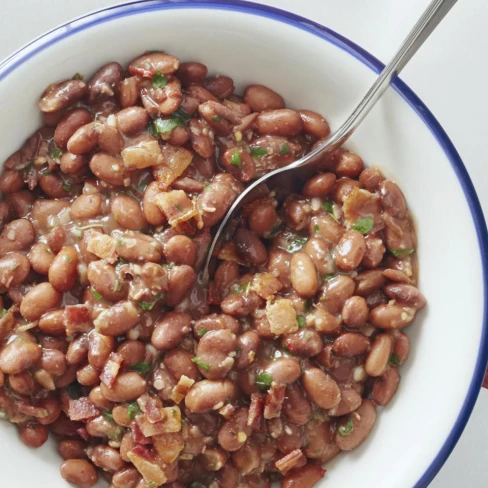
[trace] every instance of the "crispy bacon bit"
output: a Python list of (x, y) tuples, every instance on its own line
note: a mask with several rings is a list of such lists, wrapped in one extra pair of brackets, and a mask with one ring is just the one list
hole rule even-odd
[(159, 422), (163, 420), (163, 414), (161, 409), (157, 401), (148, 394), (146, 393), (137, 399), (137, 402), (141, 410), (144, 414), (146, 418), (149, 422), (153, 424)]
[(283, 286), (280, 280), (277, 279), (273, 274), (269, 273), (258, 273), (253, 277), (252, 284), (252, 289), (262, 298), (266, 300), (272, 298)]
[(153, 451), (141, 445), (136, 445), (133, 449), (128, 452), (127, 455), (138, 471), (142, 476), (147, 484), (154, 484), (159, 486), (167, 482), (167, 478), (162, 470), (158, 465)]
[(49, 413), (48, 413), (47, 409), (39, 407), (34, 406), (17, 400), (14, 404), (16, 411), (24, 415), (30, 416), (38, 418), (42, 418), (47, 417)]
[(183, 449), (185, 444), (181, 433), (168, 433), (163, 435), (154, 436), (152, 439), (154, 447), (160, 456), (162, 460), (166, 463), (171, 463), (177, 459), (180, 453)]
[(264, 416), (265, 419), (269, 419), (278, 418), (281, 414), (282, 405), (285, 397), (286, 385), (277, 384), (273, 383), (267, 394), (265, 401)]
[(275, 464), (276, 468), (284, 475), (289, 471), (294, 468), (298, 468), (303, 466), (306, 464), (307, 460), (300, 449), (295, 449), (279, 460)]
[(76, 305), (69, 305), (64, 308), (64, 323), (66, 330), (66, 335), (71, 336), (78, 332), (87, 332), (93, 328), (93, 324), (91, 318), (91, 310), (89, 304), (80, 304)]
[(154, 179), (158, 182), (161, 189), (166, 190), (175, 180), (181, 176), (186, 169), (191, 163), (194, 155), (188, 150), (182, 147), (165, 144), (162, 148), (163, 164), (153, 167), (153, 173)]
[(87, 240), (87, 250), (95, 255), (101, 259), (104, 259), (108, 262), (112, 264), (117, 261), (117, 255), (115, 249), (115, 240), (111, 237), (107, 235), (96, 232), (92, 232)]
[(244, 264), (242, 260), (238, 257), (237, 250), (236, 246), (234, 242), (230, 241), (223, 245), (221, 249), (218, 251), (217, 256), (220, 260), (237, 262), (239, 264)]
[(125, 148), (121, 153), (125, 167), (129, 170), (141, 169), (158, 165), (163, 164), (163, 155), (160, 147), (158, 141), (154, 140), (143, 140), (136, 144), (136, 145)]
[(274, 335), (278, 335), (290, 333), (297, 331), (298, 327), (296, 311), (290, 299), (278, 299), (273, 302), (268, 302), (266, 308), (266, 313), (270, 326), (270, 330)]
[(251, 396), (251, 400), (247, 422), (247, 426), (256, 431), (260, 429), (262, 422), (263, 418), (264, 406), (264, 401), (260, 394), (253, 393)]
[(88, 419), (100, 415), (100, 412), (90, 400), (86, 397), (81, 397), (75, 400), (70, 400), (69, 404), (69, 408), (68, 415), (71, 420), (76, 421)]
[(225, 419), (229, 419), (232, 417), (236, 410), (234, 406), (230, 403), (228, 403), (220, 408), (218, 411), (220, 415), (222, 415)]
[(165, 215), (170, 225), (174, 227), (181, 223), (191, 219), (196, 216), (198, 212), (195, 205), (186, 194), (183, 190), (174, 190), (172, 191), (157, 194), (155, 198), (157, 204)]
[(102, 372), (100, 376), (100, 380), (105, 384), (110, 387), (112, 386), (119, 372), (121, 365), (123, 362), (123, 357), (116, 353), (111, 352), (105, 364)]
[(44, 388), (53, 392), (56, 388), (52, 375), (43, 369), (40, 369), (34, 373), (34, 377), (39, 384)]
[(382, 216), (380, 200), (379, 196), (371, 193), (364, 189), (354, 188), (352, 192), (344, 199), (342, 210), (347, 224), (351, 227), (358, 220), (362, 218), (373, 218), (373, 227), (372, 232), (376, 232), (380, 230), (384, 227)]
[(174, 406), (161, 409), (163, 418), (162, 421), (155, 423), (150, 423), (143, 414), (136, 417), (136, 421), (143, 435), (147, 437), (169, 433), (177, 432), (181, 431), (181, 412), (178, 406)]
[(173, 389), (171, 397), (174, 402), (178, 404), (184, 399), (191, 388), (195, 382), (194, 380), (184, 375), (182, 375), (179, 380), (177, 385)]
[(133, 420), (130, 427), (132, 431), (132, 435), (135, 443), (140, 444), (151, 444), (152, 442), (151, 438), (150, 437), (146, 437), (142, 432), (137, 422)]

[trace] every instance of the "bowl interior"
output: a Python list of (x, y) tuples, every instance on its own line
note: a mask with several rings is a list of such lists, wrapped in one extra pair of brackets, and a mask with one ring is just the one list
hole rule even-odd
[[(482, 335), (483, 309), (483, 280), (480, 251), (473, 219), (461, 185), (445, 154), (427, 126), (399, 94), (390, 89), (346, 146), (360, 154), (368, 165), (376, 165), (402, 187), (417, 224), (419, 246), (420, 288), (428, 299), (428, 306), (407, 331), (412, 341), (411, 357), (401, 371), (402, 379), (397, 396), (388, 407), (380, 410), (377, 424), (368, 441), (354, 452), (341, 456), (329, 464), (325, 480), (319, 486), (342, 487), (346, 481), (348, 487), (413, 487), (427, 470), (450, 434), (462, 408), (476, 367)], [(238, 91), (251, 82), (268, 85), (283, 95), (290, 106), (320, 111), (336, 129), (376, 77), (372, 70), (349, 53), (313, 33), (271, 18), (228, 9), (192, 8), (174, 4), (169, 8), (147, 4), (126, 7), (93, 17), (91, 26), (85, 27), (86, 19), (62, 28), (64, 38), (54, 42), (60, 33), (54, 33), (46, 38), (51, 44), (17, 66), (1, 81), (0, 124), (3, 141), (0, 152), (2, 162), (40, 124), (36, 103), (40, 94), (49, 83), (80, 72), (89, 78), (100, 65), (113, 60), (126, 63), (143, 51), (154, 49), (165, 50), (185, 60), (203, 61), (212, 73), (221, 73), (234, 77)], [(4, 479), (15, 479), (17, 488), (31, 487), (34, 476), (53, 488), (65, 486), (57, 471), (60, 463), (53, 443), (37, 451), (28, 449), (19, 442), (14, 428), (5, 422), (0, 424), (0, 447)]]

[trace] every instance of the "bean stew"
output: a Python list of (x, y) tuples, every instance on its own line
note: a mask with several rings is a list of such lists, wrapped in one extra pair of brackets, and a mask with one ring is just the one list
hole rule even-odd
[(409, 338), (403, 331), (427, 303), (417, 287), (416, 235), (401, 188), (352, 152), (341, 149), (304, 174), (285, 178), (275, 187), (259, 187), (243, 208), (243, 218), (232, 239), (216, 249), (209, 286), (203, 287), (199, 278), (213, 231), (247, 183), (301, 157), (329, 135), (329, 124), (318, 112), (287, 109), (283, 97), (269, 88), (255, 83), (237, 95), (232, 77), (210, 74), (200, 62), (184, 62), (165, 52), (146, 52), (124, 67), (115, 61), (104, 65), (86, 82), (81, 75), (49, 85), (39, 99), (44, 125), (5, 161), (0, 181), (0, 345), (0, 415), (17, 425), (21, 441), (37, 449), (51, 436), (58, 441), (62, 477), (77, 488), (92, 488), (102, 476), (112, 488), (264, 488), (279, 480), (283, 488), (310, 488), (323, 478), (327, 461), (362, 444), (374, 427), (378, 407), (390, 403), (400, 382), (399, 368), (409, 356)]

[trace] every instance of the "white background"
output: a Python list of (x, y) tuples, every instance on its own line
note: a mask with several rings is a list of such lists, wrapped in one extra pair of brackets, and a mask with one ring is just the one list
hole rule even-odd
[[(486, 144), (488, 128), (488, 80), (488, 0), (460, 0), (447, 17), (402, 74), (403, 78), (433, 112), (449, 135), (463, 158), (477, 189), (485, 214), (488, 215), (488, 165)], [(430, 0), (261, 0), (261, 2), (295, 12), (330, 27), (357, 43), (386, 63)], [(118, 2), (108, 0), (2, 0), (0, 19), (0, 60), (39, 34), (75, 17)], [(432, 484), (430, 488), (483, 488), (488, 486), (488, 476), (486, 464), (488, 460), (488, 391), (482, 391), (468, 426), (448, 461)], [(446, 355), (446, 360), (462, 360), (453, 351)], [(401, 456), (401, 438), (397, 447)], [(419, 431), (418, 436), (421, 444), (423, 433)]]

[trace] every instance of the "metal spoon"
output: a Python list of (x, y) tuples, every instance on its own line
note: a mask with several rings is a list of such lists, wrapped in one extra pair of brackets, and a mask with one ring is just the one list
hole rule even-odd
[(237, 210), (241, 207), (243, 202), (252, 191), (275, 176), (279, 174), (307, 166), (315, 162), (338, 149), (354, 132), (389, 86), (393, 78), (398, 75), (458, 0), (433, 0), (417, 22), (391, 61), (384, 69), (358, 105), (349, 117), (337, 131), (333, 133), (318, 147), (300, 159), (288, 165), (268, 173), (251, 184), (237, 198), (222, 221), (211, 243), (205, 265), (201, 276), (202, 284), (207, 284), (209, 277), (208, 269), (215, 248), (226, 228), (236, 229), (240, 216)]

